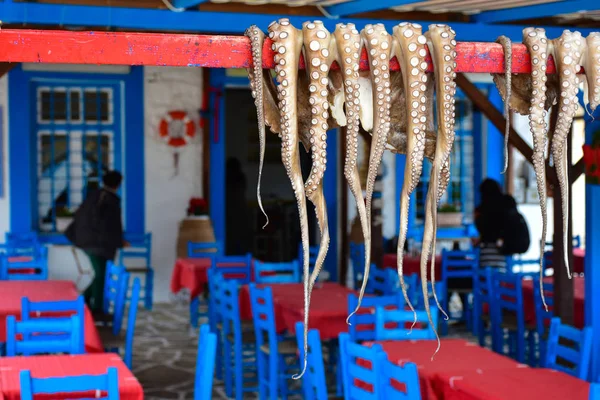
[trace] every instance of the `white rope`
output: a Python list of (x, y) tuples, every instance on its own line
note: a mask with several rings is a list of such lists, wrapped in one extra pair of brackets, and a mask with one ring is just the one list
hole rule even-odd
[(185, 11), (185, 8), (179, 8), (175, 7), (171, 4), (170, 0), (162, 0), (163, 4), (170, 10), (174, 12), (181, 12)]

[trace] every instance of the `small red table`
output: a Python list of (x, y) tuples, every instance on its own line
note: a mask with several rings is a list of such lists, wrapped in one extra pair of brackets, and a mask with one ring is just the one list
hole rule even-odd
[[(309, 319), (309, 327), (320, 330), (320, 335), (323, 340), (335, 338), (341, 333), (349, 331), (346, 321), (348, 315), (347, 302), (348, 294), (357, 292), (333, 282), (326, 282), (321, 285), (316, 284), (312, 292)], [(284, 284), (256, 285), (260, 287), (270, 286), (272, 290), (276, 324), (278, 332), (286, 331), (295, 332), (295, 322), (303, 322), (304, 314), (304, 296), (303, 285), (299, 283)], [(249, 285), (242, 285), (239, 296), (241, 320), (252, 320), (252, 314), (249, 290)]]
[(440, 398), (447, 400), (528, 400), (533, 399), (556, 400), (588, 400), (590, 384), (587, 382), (558, 371), (547, 369), (528, 368), (518, 369), (487, 369), (445, 372), (438, 373), (435, 378), (435, 385), (441, 394)]
[(207, 271), (210, 267), (212, 262), (211, 258), (180, 258), (175, 263), (172, 275), (171, 284), (171, 290), (173, 293), (177, 293), (184, 288), (187, 288), (190, 292), (190, 297), (195, 298), (201, 294), (204, 290), (205, 286), (208, 282)]
[[(417, 257), (413, 257), (405, 254), (403, 258), (403, 275), (407, 275), (416, 274), (420, 277), (420, 255)], [(397, 269), (397, 255), (390, 253), (388, 254), (384, 254), (383, 263), (383, 268), (390, 268)], [(442, 279), (441, 274), (441, 265), (442, 259), (441, 254), (440, 256), (436, 256), (435, 261), (436, 280), (439, 281)], [(428, 264), (428, 275), (430, 272), (430, 264)]]
[(386, 353), (390, 361), (401, 365), (407, 362), (411, 362), (417, 365), (419, 374), (422, 398), (424, 400), (445, 399), (435, 386), (435, 379), (436, 373), (482, 369), (495, 370), (507, 369), (519, 371), (530, 368), (525, 365), (474, 344), (461, 339), (442, 339), (440, 351), (432, 358), (437, 347), (437, 340), (424, 340), (382, 341), (378, 342)]
[(142, 386), (118, 355), (109, 353), (101, 354), (69, 355), (12, 357), (0, 357), (0, 392), (6, 400), (20, 400), (20, 381), (19, 374), (21, 370), (30, 370), (32, 378), (38, 378), (85, 375), (95, 375), (106, 374), (108, 367), (116, 367), (118, 371), (120, 400), (140, 400), (144, 398)]
[[(585, 278), (580, 276), (573, 276), (574, 294), (574, 326), (581, 329), (584, 325), (584, 312), (585, 290)], [(525, 320), (526, 324), (535, 324), (535, 307), (533, 289), (533, 280), (523, 280), (522, 287), (523, 285), (523, 297)], [(547, 277), (543, 279), (546, 282), (553, 282), (553, 277)]]
[[(13, 315), (20, 319), (21, 309), (21, 301), (22, 297), (27, 297), (33, 301), (48, 301), (75, 300), (79, 295), (73, 282), (71, 281), (0, 281), (0, 342), (6, 342), (6, 319), (9, 315)], [(86, 305), (84, 321), (85, 348), (87, 353), (101, 353), (105, 351), (92, 316)]]

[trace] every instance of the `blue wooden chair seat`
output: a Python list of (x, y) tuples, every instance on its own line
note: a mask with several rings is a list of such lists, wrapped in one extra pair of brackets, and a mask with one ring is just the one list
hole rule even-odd
[[(124, 248), (119, 251), (119, 265), (123, 265), (130, 274), (137, 275), (144, 275), (144, 281), (142, 288), (144, 295), (144, 305), (146, 309), (151, 310), (153, 303), (154, 271), (152, 267), (152, 233), (138, 234), (125, 233), (125, 239), (130, 243), (130, 247)], [(134, 266), (130, 265), (132, 261), (136, 264)], [(141, 260), (143, 264), (139, 264)]]
[(217, 338), (215, 334), (210, 332), (210, 327), (204, 323), (200, 328), (196, 368), (194, 394), (194, 400), (209, 400), (213, 398), (212, 391), (216, 354), (217, 342)]
[(290, 262), (280, 262), (274, 263), (255, 260), (254, 263), (254, 281), (257, 283), (295, 283), (300, 282), (300, 269), (301, 267), (297, 259)]
[(550, 329), (548, 339), (545, 367), (558, 370), (587, 381), (589, 368), (592, 346), (592, 332), (590, 327), (586, 327), (581, 330), (561, 323), (559, 318), (555, 317), (551, 321)]
[(23, 321), (16, 321), (15, 316), (8, 316), (6, 322), (6, 352), (7, 356), (60, 353), (75, 354), (82, 354), (85, 352), (84, 347), (84, 339), (81, 335), (83, 322), (76, 314), (66, 318), (31, 319)]
[(83, 393), (92, 392), (94, 395), (102, 393), (106, 393), (105, 397), (94, 397), (99, 399), (114, 400), (119, 400), (118, 373), (117, 368), (109, 367), (105, 375), (90, 375), (44, 378), (32, 378), (31, 374), (29, 370), (24, 370), (20, 372), (21, 400), (33, 400), (35, 395), (45, 394), (45, 395), (69, 393)]

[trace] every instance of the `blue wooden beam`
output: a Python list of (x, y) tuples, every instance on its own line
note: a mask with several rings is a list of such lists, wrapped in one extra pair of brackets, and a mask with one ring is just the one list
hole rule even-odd
[[(484, 23), (489, 23), (515, 21), (527, 19), (549, 17), (562, 14), (576, 13), (582, 11), (600, 10), (600, 2), (597, 0), (576, 0), (574, 1), (565, 1), (504, 9), (484, 12), (473, 17), (474, 21)], [(552, 37), (552, 35), (547, 36)]]
[[(505, 175), (502, 173), (504, 162), (503, 157), (504, 137), (500, 131), (495, 127), (493, 123), (487, 120), (487, 125), (484, 149), (485, 158), (484, 171), (485, 176), (482, 179), (490, 178), (499, 182), (502, 188), (504, 186), (504, 179)], [(488, 91), (488, 99), (501, 111), (503, 107), (503, 102), (500, 94), (494, 85), (490, 83)]]
[[(222, 34), (242, 34), (247, 27), (253, 24), (266, 31), (269, 24), (280, 16), (273, 15), (241, 13), (207, 12), (198, 11), (174, 12), (168, 10), (114, 7), (68, 5), (5, 1), (0, 4), (0, 20), (5, 24), (24, 24), (75, 27), (103, 27), (139, 30), (171, 31)], [(488, 25), (477, 23), (450, 23), (457, 34), (457, 41), (495, 41), (499, 34), (505, 35), (515, 41), (521, 41), (524, 26), (510, 25)], [(394, 20), (352, 19), (331, 19), (321, 18), (328, 30), (334, 31), (336, 23), (355, 23), (360, 29), (367, 24), (383, 23), (389, 33), (400, 21)], [(303, 22), (316, 19), (314, 16), (287, 16), (296, 27), (301, 27)], [(545, 27), (548, 37), (558, 37), (566, 27)], [(590, 33), (592, 29), (577, 29), (584, 35)], [(436, 21), (419, 21), (424, 27)]]
[(327, 13), (338, 17), (351, 15), (366, 12), (375, 11), (419, 2), (421, 0), (380, 0), (376, 1), (372, 0), (354, 0), (349, 2), (333, 5), (326, 8)]
[(178, 8), (185, 9), (193, 7), (203, 3), (207, 2), (207, 0), (171, 0), (171, 3), (173, 7)]

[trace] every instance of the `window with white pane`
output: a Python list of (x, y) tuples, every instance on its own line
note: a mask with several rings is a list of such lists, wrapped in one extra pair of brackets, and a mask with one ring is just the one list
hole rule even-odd
[(57, 231), (57, 217), (68, 216), (80, 205), (88, 192), (99, 186), (104, 172), (115, 168), (115, 138), (119, 128), (115, 112), (115, 86), (72, 85), (39, 83), (36, 87), (36, 116), (35, 133), (37, 140), (37, 203), (36, 208), (39, 231), (52, 232)]

